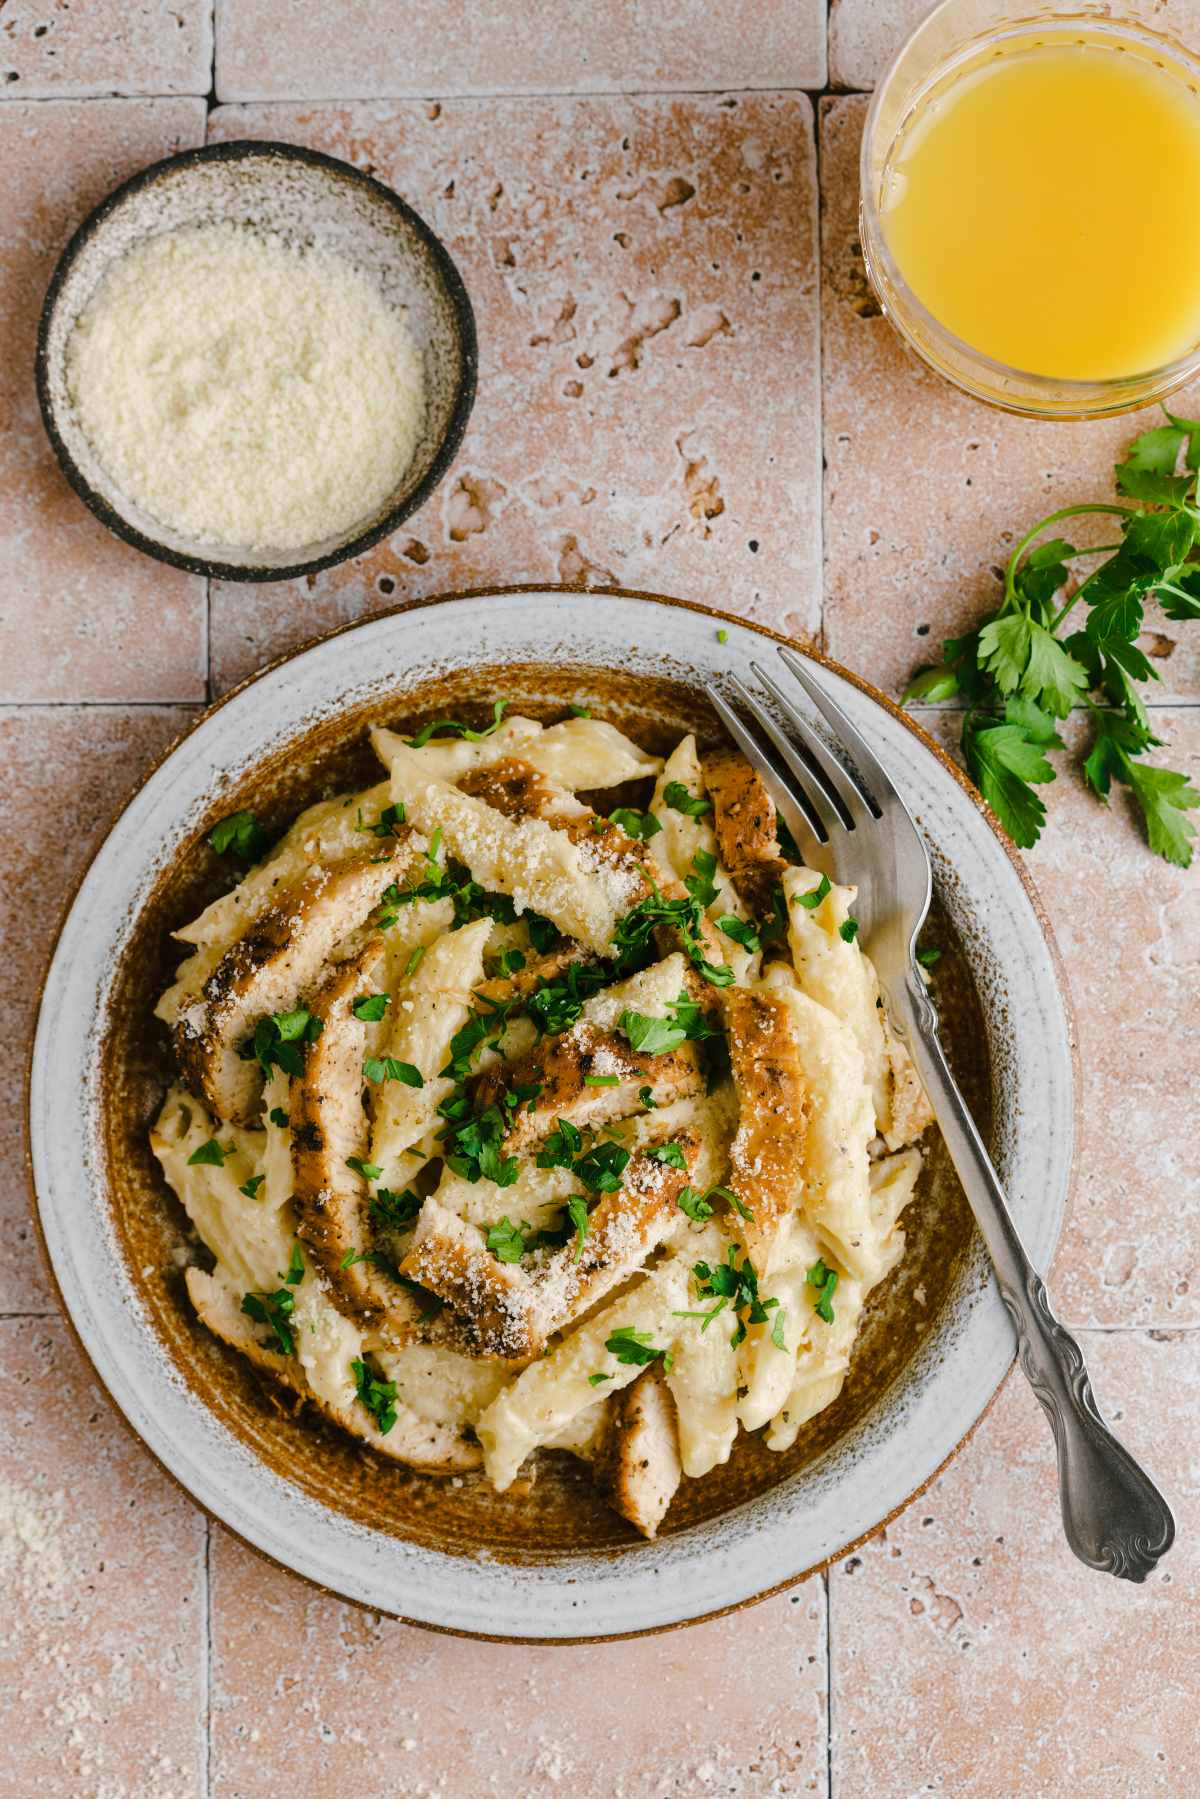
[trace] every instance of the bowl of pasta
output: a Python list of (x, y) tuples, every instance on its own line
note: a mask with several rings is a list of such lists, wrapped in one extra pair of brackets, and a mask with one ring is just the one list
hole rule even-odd
[[(42, 1237), (65, 1304), (102, 1383), (148, 1446), (197, 1500), (254, 1546), (329, 1590), (411, 1621), (493, 1638), (593, 1639), (667, 1627), (749, 1602), (843, 1553), (919, 1492), (972, 1429), (1012, 1362), (1011, 1333), (924, 1095), (887, 1017), (848, 888), (819, 851), (783, 831), (759, 777), (726, 742), (702, 691), (768, 649), (763, 628), (654, 595), (524, 588), (451, 596), (355, 624), (263, 672), (209, 711), (160, 763), (117, 820), (67, 913), (46, 980), (30, 1077), (31, 1154)], [(1052, 1254), (1067, 1200), (1073, 1132), (1073, 1034), (1056, 953), (1028, 879), (973, 792), (936, 745), (875, 691), (828, 664), (828, 677), (918, 817), (934, 858), (936, 901), (922, 944), (950, 1053), (1039, 1266)]]

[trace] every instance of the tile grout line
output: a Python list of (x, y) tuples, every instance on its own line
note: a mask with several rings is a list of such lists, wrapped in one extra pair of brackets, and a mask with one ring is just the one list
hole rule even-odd
[(202, 1620), (201, 1722), (202, 1728), (201, 1753), (201, 1788), (204, 1799), (211, 1799), (212, 1787), (211, 1775), (212, 1755), (212, 1677), (213, 1655), (211, 1551), (212, 1545), (212, 1520), (206, 1512), (204, 1516), (205, 1530), (203, 1565), (204, 1585), (204, 1601)]
[(830, 1568), (821, 1570), (821, 1581), (824, 1592), (825, 1608), (826, 1708), (826, 1799), (834, 1799), (833, 1747), (834, 1743), (834, 1702), (832, 1593), (830, 1582)]
[(665, 87), (594, 89), (562, 89), (527, 91), (464, 92), (430, 91), (367, 95), (275, 95), (225, 100), (217, 96), (214, 85), (205, 93), (195, 91), (75, 94), (30, 94), (0, 93), (0, 115), (5, 105), (76, 105), (85, 103), (120, 104), (198, 99), (206, 102), (210, 111), (217, 107), (286, 106), (342, 107), (439, 101), (443, 103), (553, 100), (690, 99), (721, 95), (806, 94), (815, 104), (823, 98), (842, 99), (869, 96), (873, 89), (777, 84), (759, 86)]

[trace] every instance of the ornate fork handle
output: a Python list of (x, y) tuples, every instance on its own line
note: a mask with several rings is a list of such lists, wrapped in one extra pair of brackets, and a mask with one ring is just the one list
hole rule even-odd
[(936, 1014), (919, 978), (912, 974), (892, 1018), (907, 1040), (995, 1268), (1001, 1295), (1016, 1330), (1019, 1362), (1050, 1422), (1055, 1437), (1064, 1528), (1072, 1550), (1088, 1567), (1141, 1583), (1171, 1546), (1176, 1530), (1171, 1510), (1155, 1485), (1108, 1429), (1096, 1404), (1081, 1348), (1051, 1310), (1046, 1290), (1021, 1241), (993, 1165), (946, 1062), (937, 1031)]

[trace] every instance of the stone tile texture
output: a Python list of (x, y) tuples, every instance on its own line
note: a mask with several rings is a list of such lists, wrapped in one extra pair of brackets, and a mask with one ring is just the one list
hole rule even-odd
[(212, 1790), (215, 1799), (281, 1799), (297, 1791), (386, 1799), (400, 1793), (483, 1799), (562, 1792), (574, 1799), (664, 1799), (664, 1795), (714, 1793), (736, 1799), (826, 1793), (824, 1593), (819, 1579), (756, 1607), (680, 1631), (623, 1643), (545, 1648), (482, 1643), (412, 1629), (329, 1598), (272, 1569), (221, 1530), (215, 1530), (212, 1559), (214, 1617)]
[(301, 0), (216, 0), (216, 86), (221, 101), (253, 99), (350, 98), (414, 95), (815, 88), (825, 85), (825, 0), (790, 0), (787, 5), (764, 6), (743, 0), (715, 9), (695, 0), (677, 0), (671, 5), (638, 6), (631, 0), (557, 0), (552, 7), (516, 6), (489, 17), (462, 4), (420, 0), (400, 12), (384, 0), (342, 0), (336, 33), (328, 29), (327, 14)]
[(37, 323), (52, 269), (72, 232), (109, 190), (149, 162), (203, 141), (205, 110), (202, 99), (6, 102), (0, 105), (0, 154), (5, 200), (0, 213), (0, 567), (0, 700), (192, 700), (205, 691), (205, 589), (203, 580), (152, 561), (113, 537), (75, 496), (57, 466), (42, 424), (33, 380)]
[(212, 0), (97, 0), (72, 7), (61, 0), (10, 0), (0, 11), (0, 99), (126, 95), (207, 95), (211, 81), (212, 45)]
[(1200, 1645), (1195, 1605), (1200, 1485), (1192, 1444), (1200, 1387), (1200, 1332), (1089, 1335), (1084, 1344), (1107, 1415), (1163, 1483), (1175, 1506), (1179, 1535), (1173, 1552), (1143, 1587), (1092, 1574), (1073, 1558), (1060, 1535), (1049, 1429), (1029, 1388), (1015, 1373), (976, 1435), (947, 1472), (881, 1536), (830, 1570), (834, 1792), (846, 1795), (955, 1795), (955, 1799), (1181, 1799), (1200, 1785), (1200, 1740), (1195, 1727), (1195, 1672)]
[(206, 1521), (159, 1469), (100, 1394), (65, 1324), (55, 1319), (0, 1319), (0, 1570), (4, 1591), (4, 1628), (0, 1632), (0, 1688), (5, 1696), (6, 1728), (0, 1754), (0, 1791), (9, 1799), (199, 1799), (204, 1792), (205, 1584)]
[[(406, 103), (368, 107), (225, 107), (211, 115), (211, 138), (287, 137), (344, 157), (398, 187), (449, 246), (474, 301), (481, 343), (478, 400), (461, 454), (439, 491), (392, 538), (362, 559), (299, 583), (250, 588), (213, 583), (212, 664), (219, 688), (308, 636), (378, 607), (449, 589), (518, 581), (606, 583), (692, 595), (803, 634), (819, 623), (819, 390), (815, 270), (815, 160), (810, 103), (802, 94), (686, 98)], [(787, 408), (771, 405), (781, 380), (788, 384)]]
[[(931, 9), (930, 0), (865, 0), (829, 0), (829, 83), (836, 88), (873, 89), (909, 34)], [(1159, 31), (1170, 33), (1194, 49), (1200, 27), (1200, 0), (1121, 0), (1121, 5), (1110, 10), (1119, 17), (1137, 19)]]
[(117, 810), (150, 765), (185, 725), (190, 714), (167, 706), (142, 708), (72, 707), (0, 709), (0, 766), (4, 771), (4, 814), (0, 834), (5, 879), (0, 887), (0, 935), (5, 945), (0, 981), (0, 1313), (37, 1311), (52, 1303), (49, 1281), (34, 1239), (25, 1168), (25, 1078), (42, 977), (63, 907)]

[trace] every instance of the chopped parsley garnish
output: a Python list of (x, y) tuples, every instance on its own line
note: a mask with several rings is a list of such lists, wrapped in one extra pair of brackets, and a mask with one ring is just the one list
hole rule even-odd
[(740, 1216), (743, 1220), (752, 1221), (754, 1215), (752, 1210), (732, 1189), (720, 1186), (710, 1189), (709, 1197), (718, 1197), (724, 1199)]
[(590, 709), (586, 706), (573, 702), (568, 702), (569, 710), (574, 717), (587, 719), (592, 716)]
[(588, 1376), (588, 1384), (594, 1387), (611, 1380), (611, 1375), (605, 1373), (597, 1372)]
[(652, 1333), (629, 1326), (615, 1328), (605, 1341), (605, 1349), (620, 1363), (625, 1365), (646, 1366), (661, 1358), (666, 1372), (670, 1373), (674, 1360), (666, 1348), (652, 1346)]
[(390, 995), (384, 992), (361, 996), (353, 1001), (351, 1009), (355, 1018), (363, 1022), (378, 1022), (382, 1020), (390, 1002)]
[(752, 954), (760, 950), (761, 944), (759, 935), (752, 924), (733, 915), (725, 915), (716, 920), (718, 928), (727, 936)]
[(385, 1380), (377, 1365), (365, 1359), (354, 1358), (350, 1365), (354, 1377), (358, 1399), (374, 1419), (381, 1435), (386, 1435), (395, 1424), (397, 1415), (395, 1407), (397, 1392), (396, 1384)]
[(188, 1158), (187, 1166), (206, 1165), (222, 1167), (227, 1157), (234, 1153), (234, 1146), (230, 1144), (223, 1147), (214, 1138), (210, 1138), (196, 1149)]
[(258, 861), (266, 846), (266, 835), (252, 810), (241, 810), (219, 821), (209, 834), (208, 842), (217, 854), (231, 854), (247, 862)]
[(494, 977), (506, 978), (515, 973), (520, 971), (526, 966), (526, 956), (521, 949), (513, 947), (501, 949), (493, 960), (492, 967)]
[(404, 970), (404, 977), (411, 977), (419, 966), (426, 953), (425, 945), (417, 944), (412, 949)]
[(713, 879), (717, 866), (716, 856), (705, 850), (697, 848), (692, 859), (693, 873), (684, 878), (684, 886), (702, 908), (707, 909), (718, 897), (719, 891)]
[(241, 1302), (241, 1312), (255, 1322), (269, 1327), (273, 1334), (273, 1345), (282, 1355), (290, 1355), (294, 1348), (293, 1332), (288, 1323), (295, 1306), (294, 1296), (286, 1286), (271, 1293), (254, 1291), (245, 1294)]
[(694, 796), (682, 781), (671, 781), (664, 787), (663, 801), (670, 808), (688, 817), (697, 818), (713, 809), (709, 798)]
[(324, 1027), (322, 1021), (301, 1007), (290, 1012), (275, 1014), (260, 1020), (252, 1037), (240, 1046), (238, 1053), (244, 1060), (257, 1059), (265, 1076), (269, 1077), (273, 1067), (277, 1066), (290, 1076), (299, 1077), (304, 1073), (304, 1045), (318, 1039)]
[(305, 1273), (305, 1266), (299, 1243), (294, 1241), (291, 1248), (287, 1271), (280, 1277), (290, 1286), (294, 1287), (300, 1285), (303, 1281)]
[(535, 990), (526, 1001), (526, 1010), (540, 1035), (557, 1035), (567, 1030), (580, 1016), (585, 1002), (604, 985), (609, 977), (604, 968), (584, 963), (573, 963), (557, 978), (542, 977)]
[(605, 1075), (588, 1074), (583, 1077), (584, 1085), (599, 1088), (614, 1088), (620, 1085), (620, 1078), (617, 1074)]
[(793, 902), (810, 911), (815, 910), (827, 896), (831, 890), (831, 885), (827, 876), (822, 874), (817, 885), (805, 893), (796, 895)]
[(630, 1159), (630, 1152), (615, 1142), (605, 1141), (594, 1145), (574, 1162), (574, 1172), (589, 1190), (596, 1193), (611, 1193), (620, 1190), (622, 1176)]
[(424, 1077), (414, 1065), (389, 1056), (381, 1058), (365, 1058), (362, 1069), (367, 1080), (373, 1084), (379, 1084), (388, 1080), (395, 1080), (414, 1088), (424, 1087)]
[(839, 927), (839, 934), (842, 939), (849, 943), (854, 941), (858, 933), (860, 922), (853, 918), (847, 918)]
[(669, 1167), (681, 1170), (685, 1170), (687, 1166), (686, 1158), (680, 1145), (673, 1141), (669, 1141), (649, 1150), (650, 1157)]
[(435, 736), (455, 736), (470, 742), (480, 742), (494, 733), (500, 724), (508, 704), (506, 700), (494, 701), (492, 723), (481, 730), (475, 730), (458, 721), (445, 719), (435, 720), (423, 726), (412, 739), (407, 740), (409, 748), (421, 748)]
[(770, 1335), (771, 1341), (775, 1348), (786, 1353), (787, 1346), (784, 1334), (784, 1315), (782, 1310), (777, 1308)]
[(647, 1085), (639, 1089), (639, 1099), (642, 1105), (648, 1109), (658, 1109), (658, 1102), (654, 1099), (651, 1088)]
[(712, 1216), (714, 1209), (707, 1199), (699, 1194), (689, 1186), (685, 1186), (678, 1195), (676, 1202), (685, 1215), (697, 1222), (703, 1222)]
[(806, 1282), (817, 1291), (814, 1306), (817, 1315), (830, 1325), (835, 1321), (832, 1300), (838, 1285), (839, 1277), (837, 1272), (828, 1268), (822, 1259), (818, 1259), (807, 1271)]
[(288, 1114), (282, 1107), (272, 1107), (268, 1115), (271, 1123), (282, 1129), (290, 1128), (290, 1119)]
[(937, 963), (942, 953), (941, 948), (930, 946), (917, 951), (916, 958), (919, 964), (925, 967), (932, 967)]
[(439, 1108), (439, 1113), (447, 1121), (442, 1137), (446, 1162), (453, 1172), (473, 1183), (482, 1178), (490, 1180), (500, 1187), (510, 1186), (518, 1178), (519, 1164), (516, 1156), (503, 1156), (502, 1149), (508, 1126), (500, 1105), (492, 1105), (476, 1116), (471, 1112), (469, 1099), (459, 1087)]
[(629, 837), (642, 841), (648, 840), (661, 832), (663, 827), (658, 819), (650, 811), (642, 812), (626, 807), (618, 807), (609, 815), (611, 822), (619, 826)]
[(724, 644), (728, 641), (728, 632), (726, 628), (719, 627), (716, 634), (718, 642)]
[(258, 1191), (265, 1179), (265, 1175), (259, 1174), (252, 1177), (238, 1189), (239, 1193), (252, 1200), (256, 1198)]
[(725, 1307), (729, 1306), (736, 1315), (736, 1323), (730, 1341), (732, 1347), (737, 1348), (747, 1335), (747, 1326), (765, 1323), (771, 1310), (779, 1306), (778, 1298), (761, 1300), (758, 1291), (758, 1278), (748, 1253), (738, 1262), (738, 1245), (730, 1244), (726, 1262), (712, 1265), (702, 1261), (695, 1264), (693, 1271), (699, 1297), (714, 1299), (715, 1303), (707, 1312), (685, 1311), (674, 1315), (701, 1318), (703, 1331)]
[(495, 1020), (484, 1015), (474, 1014), (468, 1018), (462, 1027), (452, 1035), (449, 1047), (450, 1059), (440, 1073), (440, 1078), (449, 1078), (459, 1082), (465, 1080), (470, 1071), (472, 1059), (476, 1050), (492, 1031)]
[(378, 1187), (371, 1200), (369, 1211), (371, 1220), (377, 1229), (388, 1231), (403, 1231), (414, 1221), (419, 1213), (423, 1202), (419, 1196), (409, 1188), (398, 1193), (385, 1187)]
[(588, 1229), (589, 1214), (586, 1201), (580, 1196), (576, 1195), (569, 1199), (566, 1207), (569, 1220), (576, 1233), (576, 1245), (573, 1260), (577, 1264), (581, 1258)]
[(498, 1222), (488, 1227), (485, 1239), (486, 1247), (499, 1262), (506, 1263), (518, 1263), (526, 1251), (525, 1235), (531, 1228), (526, 1224), (512, 1223), (507, 1216), (503, 1216)]
[(406, 812), (403, 802), (396, 802), (385, 807), (374, 824), (364, 823), (360, 810), (355, 827), (356, 832), (368, 834), (381, 839), (391, 836), (397, 827), (406, 823)]
[(722, 1035), (722, 1026), (710, 1020), (703, 1007), (684, 992), (668, 1008), (667, 1017), (657, 1018), (626, 1009), (618, 1019), (618, 1028), (625, 1034), (634, 1050), (647, 1054), (671, 1053), (686, 1039), (697, 1041)]
[(537, 1167), (545, 1169), (558, 1167), (571, 1168), (574, 1157), (581, 1152), (583, 1143), (582, 1132), (570, 1121), (559, 1117), (555, 1130), (549, 1134), (536, 1158)]
[(382, 1166), (366, 1161), (356, 1156), (346, 1157), (346, 1165), (369, 1181), (377, 1181), (382, 1177), (383, 1171)]
[(734, 970), (725, 963), (715, 965), (707, 960), (702, 934), (703, 909), (694, 894), (675, 900), (668, 900), (655, 887), (651, 894), (618, 920), (613, 941), (618, 951), (617, 972), (624, 973), (641, 964), (653, 948), (653, 933), (658, 925), (667, 924), (678, 930), (684, 949), (700, 974), (714, 986), (724, 987), (734, 980)]

